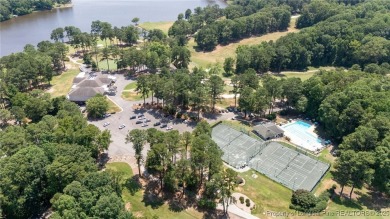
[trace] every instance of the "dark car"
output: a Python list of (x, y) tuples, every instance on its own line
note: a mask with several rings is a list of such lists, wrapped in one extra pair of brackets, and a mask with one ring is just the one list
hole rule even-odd
[(139, 120), (135, 122), (137, 123), (135, 124), (140, 124), (144, 122), (140, 120)]
[(143, 114), (138, 114), (138, 116), (136, 117), (140, 118), (144, 116)]
[(136, 119), (136, 117), (137, 116), (134, 115), (130, 116), (130, 119)]
[(157, 126), (161, 125), (161, 122), (157, 122), (152, 125)]
[(160, 128), (164, 128), (167, 127), (167, 124), (163, 123), (165, 124), (161, 124)]

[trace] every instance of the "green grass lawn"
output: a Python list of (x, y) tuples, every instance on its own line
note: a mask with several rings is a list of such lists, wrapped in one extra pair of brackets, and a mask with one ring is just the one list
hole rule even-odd
[(143, 97), (141, 95), (134, 91), (123, 91), (121, 95), (121, 97), (125, 100), (130, 101), (134, 101), (143, 100)]
[(154, 216), (157, 216), (162, 219), (168, 218), (177, 219), (187, 219), (202, 218), (203, 214), (193, 209), (189, 209), (178, 212), (170, 211), (168, 204), (164, 204), (157, 208), (152, 208), (152, 206), (146, 204), (143, 200), (143, 192), (132, 179), (133, 173), (129, 165), (120, 161), (115, 163), (110, 163), (106, 165), (107, 170), (115, 171), (121, 173), (122, 177), (123, 188), (122, 193), (122, 197), (125, 203), (129, 206), (130, 210), (136, 217), (151, 218)]
[[(248, 196), (251, 200), (255, 202), (257, 208), (252, 211), (253, 215), (263, 218), (263, 213), (267, 211), (284, 211), (289, 212), (293, 211), (289, 209), (290, 200), (292, 193), (292, 191), (278, 183), (275, 182), (265, 176), (262, 175), (256, 171), (252, 170), (242, 173), (238, 174), (245, 179), (245, 185), (236, 189), (236, 191), (244, 194)], [(258, 175), (256, 179), (251, 176), (254, 174)]]
[[(130, 101), (134, 101), (143, 100), (143, 98), (141, 94), (135, 91), (137, 84), (136, 82), (132, 82), (128, 84), (127, 84), (122, 92), (121, 97), (126, 100)], [(151, 93), (149, 93), (149, 96), (151, 96)]]
[(71, 69), (67, 71), (62, 73), (61, 75), (55, 76), (53, 78), (51, 82), (52, 87), (50, 88), (49, 93), (50, 93), (52, 97), (56, 97), (64, 95), (68, 95), (67, 94), (71, 88), (73, 80), (74, 77), (80, 72), (79, 69), (75, 68), (76, 69)]
[(146, 22), (139, 24), (139, 26), (147, 30), (155, 29), (159, 29), (163, 31), (164, 33), (168, 35), (168, 31), (171, 26), (172, 26), (174, 22), (172, 21), (162, 21), (160, 22)]
[(110, 72), (112, 70), (117, 70), (117, 65), (114, 60), (109, 60), (107, 66), (107, 61), (105, 60), (101, 60), (98, 65), (100, 70), (108, 70), (108, 66), (109, 65)]
[(122, 109), (111, 100), (107, 98), (108, 105), (109, 107), (107, 113), (114, 113), (122, 111), (120, 110)]
[(127, 84), (124, 89), (125, 90), (131, 90), (136, 89), (137, 83), (138, 82), (132, 82), (128, 84)]

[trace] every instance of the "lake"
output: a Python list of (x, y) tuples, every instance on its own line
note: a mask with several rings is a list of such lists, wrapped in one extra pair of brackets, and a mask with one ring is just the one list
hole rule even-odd
[(186, 9), (190, 8), (191, 10), (198, 6), (203, 7), (212, 4), (218, 4), (222, 9), (227, 4), (220, 0), (73, 0), (73, 7), (69, 8), (55, 9), (48, 11), (39, 12), (19, 17), (0, 23), (0, 57), (16, 52), (20, 52), (26, 44), (31, 44), (35, 45), (41, 41), (50, 39), (50, 34), (52, 30), (58, 27), (75, 26), (84, 31), (90, 32), (90, 26), (92, 21), (97, 20), (109, 22), (114, 26), (127, 26), (131, 23), (132, 18), (136, 17), (140, 18), (140, 22), (171, 21), (176, 20), (179, 13), (184, 13)]

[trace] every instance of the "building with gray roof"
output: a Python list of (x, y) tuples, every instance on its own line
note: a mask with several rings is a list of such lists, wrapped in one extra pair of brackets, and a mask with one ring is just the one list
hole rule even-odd
[(256, 126), (253, 128), (255, 133), (265, 140), (268, 140), (276, 138), (283, 137), (285, 132), (274, 123), (264, 123), (266, 124), (261, 124)]

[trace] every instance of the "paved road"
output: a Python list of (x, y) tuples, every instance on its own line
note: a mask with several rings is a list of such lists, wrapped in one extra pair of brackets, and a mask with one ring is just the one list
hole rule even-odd
[[(134, 110), (132, 105), (143, 103), (143, 100), (139, 101), (127, 101), (121, 98), (122, 91), (126, 85), (134, 81), (126, 78), (120, 74), (116, 74), (117, 79), (116, 84), (118, 93), (113, 96), (107, 96), (123, 109), (123, 111), (112, 115), (109, 117), (104, 119), (88, 122), (95, 125), (102, 130), (106, 129), (110, 130), (112, 137), (112, 142), (107, 152), (109, 157), (134, 157), (134, 152), (131, 143), (125, 144), (125, 138), (128, 132), (133, 129), (147, 129), (151, 127), (154, 127), (153, 124), (158, 121), (162, 122), (162, 115), (160, 110)], [(172, 126), (174, 130), (179, 130), (179, 132), (192, 131), (196, 124), (192, 122), (188, 124), (182, 122), (176, 119), (169, 120), (168, 126)], [(233, 113), (224, 113), (217, 115), (205, 115), (205, 118), (210, 122), (214, 122), (218, 120), (224, 120), (229, 119), (235, 116)], [(139, 118), (130, 120), (130, 116), (138, 114), (139, 113), (143, 113), (147, 119), (151, 120), (146, 127), (141, 127), (141, 124), (134, 124)], [(108, 122), (111, 124), (106, 127), (103, 127), (104, 122)], [(123, 123), (126, 127), (122, 129), (118, 128)], [(144, 152), (145, 156), (148, 149), (146, 145)], [(155, 128), (166, 131), (166, 129), (162, 129), (158, 126)], [(149, 98), (145, 101), (151, 102), (151, 98)]]

